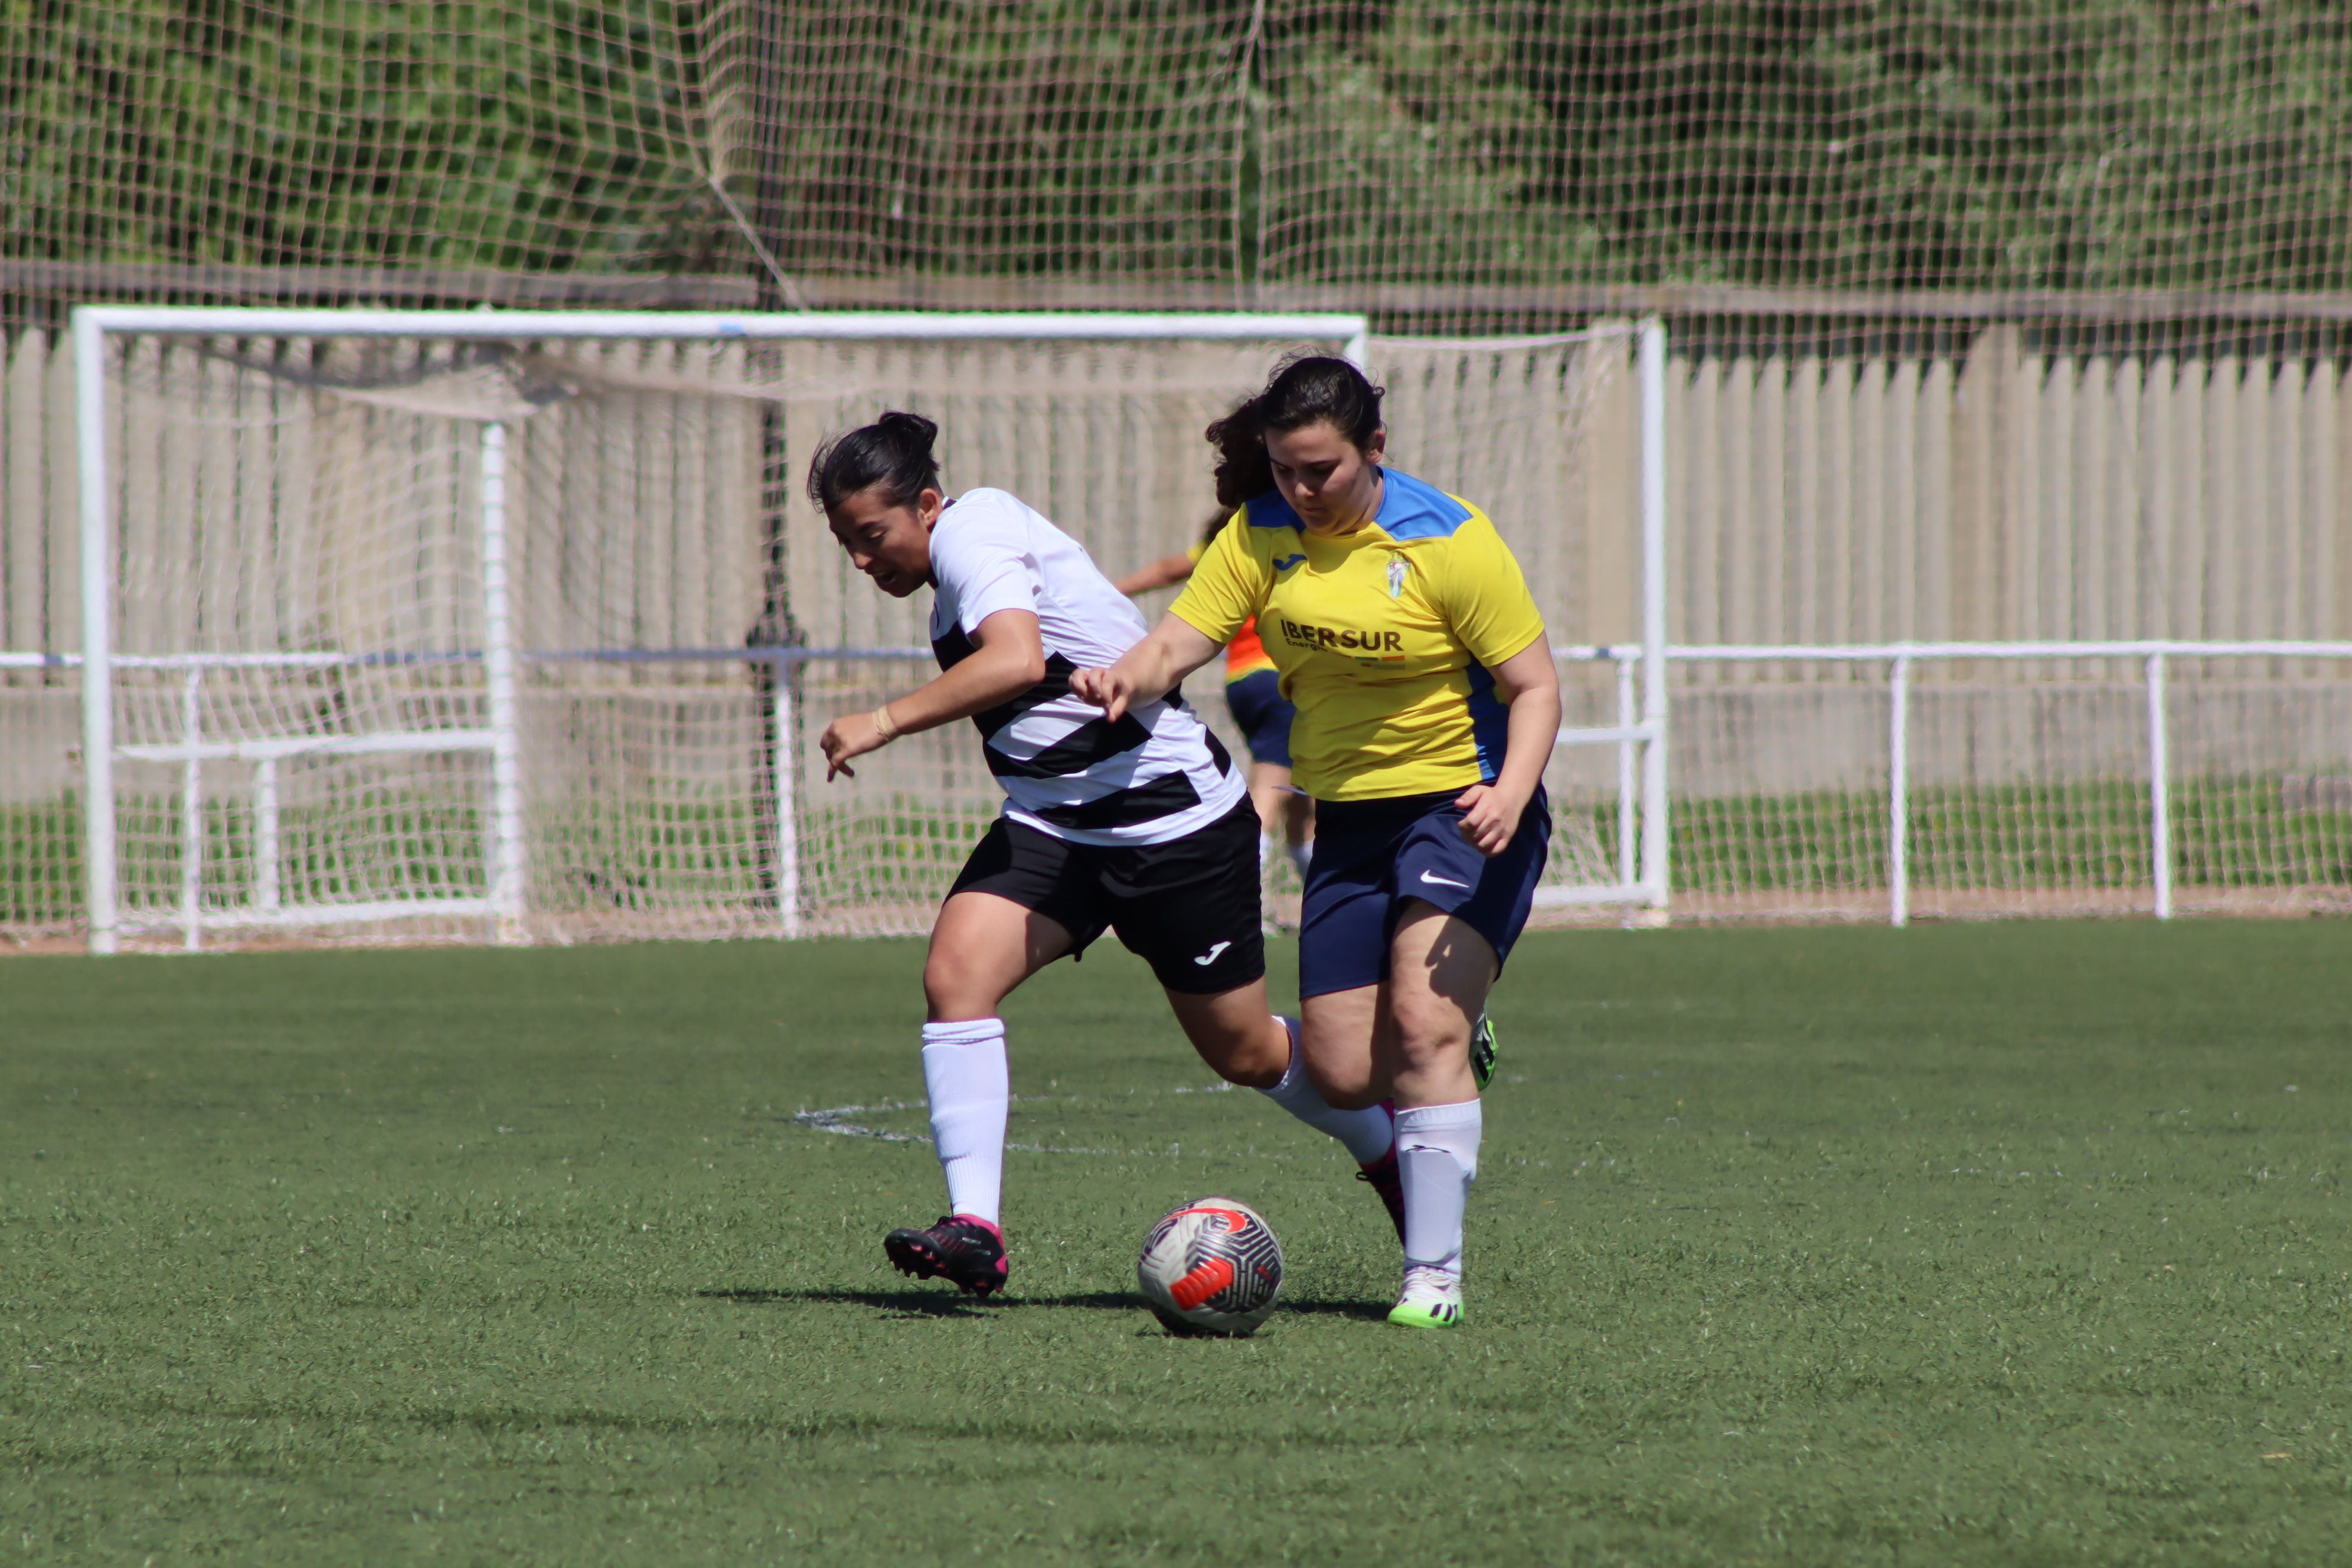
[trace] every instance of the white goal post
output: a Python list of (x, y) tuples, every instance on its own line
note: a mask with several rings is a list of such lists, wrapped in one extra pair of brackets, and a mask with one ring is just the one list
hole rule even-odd
[[(1658, 324), (1494, 343), (1372, 339), (1360, 315), (422, 311), (85, 306), (72, 313), (82, 624), (80, 673), (82, 864), (89, 951), (112, 952), (125, 935), (337, 928), (553, 936), (912, 930), (990, 800), (952, 738), (894, 751), (860, 805), (809, 800), (803, 777), (814, 709), (920, 679), (917, 623), (843, 587), (832, 552), (808, 545), (795, 471), (814, 437), (939, 387), (954, 480), (1052, 488), (1048, 511), (1075, 532), (1116, 516), (1097, 552), (1181, 543), (1206, 497), (1199, 422), (1263, 378), (1269, 348), (1324, 344), (1400, 382), (1391, 425), (1411, 428), (1407, 465), (1479, 500), (1558, 576), (1540, 505), (1495, 506), (1493, 486), (1540, 497), (1572, 468), (1607, 343), (1639, 367), (1641, 641), (1636, 648), (1560, 648), (1565, 659), (1614, 665), (1615, 721), (1563, 730), (1566, 746), (1614, 751), (1617, 787), (1592, 796), (1544, 902), (1663, 908), (1666, 900), (1664, 331)], [(566, 921), (537, 926), (551, 899)]]

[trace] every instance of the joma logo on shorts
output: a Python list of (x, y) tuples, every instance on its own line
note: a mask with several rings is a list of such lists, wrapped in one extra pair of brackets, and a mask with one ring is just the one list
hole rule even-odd
[(1295, 647), (1367, 651), (1375, 653), (1402, 651), (1402, 634), (1395, 631), (1337, 629), (1297, 623), (1284, 617), (1280, 622), (1282, 635), (1288, 645)]

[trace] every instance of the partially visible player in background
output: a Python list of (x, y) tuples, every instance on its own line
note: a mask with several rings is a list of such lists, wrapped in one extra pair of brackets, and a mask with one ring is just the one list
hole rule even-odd
[(1305, 893), (1299, 942), (1303, 1066), (1328, 1103), (1366, 1107), (1392, 1100), (1404, 1247), (1402, 1285), (1391, 1323), (1448, 1329), (1462, 1321), (1463, 1215), (1482, 1140), (1481, 1073), (1471, 1048), (1488, 991), (1528, 917), (1551, 831), (1542, 777), (1559, 730), (1560, 697), (1545, 627), (1514, 557), (1490, 521), (1473, 505), (1385, 466), (1379, 391), (1348, 361), (1315, 355), (1282, 364), (1264, 391), (1213, 426), (1219, 501), (1239, 506), (1160, 626), (1108, 668), (1078, 670), (1071, 686), (1113, 718), (1171, 690), (1255, 616), (1298, 709), (1293, 748), (1298, 781), (1318, 802), (1318, 839)]
[(831, 722), (820, 741), (831, 776), (900, 735), (972, 718), (987, 763), (1007, 799), (955, 881), (935, 921), (923, 976), (927, 1005), (921, 1056), (936, 1150), (948, 1184), (950, 1212), (930, 1226), (894, 1230), (884, 1240), (889, 1261), (915, 1278), (942, 1277), (982, 1295), (1003, 1289), (1008, 1271), (1000, 1211), (1010, 1084), (1002, 1000), (1043, 966), (1082, 951), (1107, 929), (1151, 966), (1179, 1022), (1205, 1063), (1228, 1081), (1261, 1089), (1294, 1116), (1374, 1159), (1392, 1137), (1385, 1110), (1331, 1108), (1296, 1070), (1297, 1024), (1269, 1015), (1265, 987), (1255, 814), (1232, 758), (1181, 698), (1134, 703), (1115, 717), (1070, 694), (1069, 677), (1080, 666), (1111, 663), (1146, 633), (1142, 616), (1096, 568), (1079, 543), (1008, 492), (986, 488), (946, 497), (933, 453), (936, 426), (918, 416), (896, 412), (829, 441), (812, 459), (807, 489), (854, 564), (894, 598), (934, 588), (929, 636), (942, 674), (914, 691)]
[[(1253, 616), (1225, 647), (1224, 695), (1228, 710), (1244, 736), (1252, 759), (1248, 771), (1248, 789), (1262, 825), (1261, 860), (1270, 859), (1278, 830), (1288, 856), (1303, 881), (1308, 870), (1313, 817), (1313, 800), (1293, 787), (1290, 735), (1297, 709), (1281, 692), (1279, 671), (1265, 649)], [(1116, 582), (1118, 591), (1130, 596), (1187, 582), (1217, 534), (1232, 520), (1230, 510), (1220, 510), (1206, 521), (1199, 541), (1185, 552), (1166, 556)]]

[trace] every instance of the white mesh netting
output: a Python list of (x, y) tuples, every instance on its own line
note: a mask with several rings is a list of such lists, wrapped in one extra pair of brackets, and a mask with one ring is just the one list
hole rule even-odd
[[(828, 786), (813, 744), (824, 722), (926, 679), (920, 601), (888, 601), (851, 570), (797, 483), (820, 438), (895, 405), (938, 418), (950, 484), (1009, 487), (1071, 530), (1112, 573), (1182, 547), (1210, 510), (1205, 424), (1261, 380), (1284, 342), (584, 342), (537, 347), (350, 340), (220, 342), (130, 337), (112, 353), (107, 427), (115, 517), (117, 823), (123, 932), (134, 942), (203, 940), (478, 938), (491, 930), (499, 858), (482, 574), (483, 429), (500, 428), (515, 657), (523, 934), (541, 939), (919, 931), (999, 797), (965, 726), (908, 739)], [(1377, 368), (1394, 382), (1398, 460), (1486, 504), (1511, 532), (1553, 618), (1577, 616), (1613, 494), (1585, 473), (1587, 439), (1626, 354), (1622, 332), (1489, 348), (1382, 342)], [(15, 833), (12, 927), (53, 930), (79, 915), (74, 770), (61, 761)], [(7, 717), (60, 754), (74, 744), (69, 689), (12, 690)], [(1585, 813), (1562, 812), (1560, 877), (1597, 876), (1606, 861)], [(1212, 668), (1192, 693), (1214, 723), (1227, 724)], [(1275, 872), (1277, 904), (1297, 891), (1286, 864)]]
[[(896, 405), (940, 418), (951, 484), (1009, 486), (1073, 529), (1116, 574), (1188, 542), (1207, 510), (1202, 424), (1259, 378), (1281, 344), (931, 342), (507, 345), (134, 339), (118, 347), (110, 395), (121, 892), (139, 941), (178, 942), (192, 910), (218, 938), (482, 936), (495, 881), (479, 548), (483, 423), (505, 428), (524, 839), (522, 930), (540, 938), (917, 931), (997, 797), (962, 729), (908, 740), (833, 786), (809, 766), (822, 722), (923, 679), (919, 605), (886, 601), (849, 571), (797, 484), (819, 437)], [(1929, 359), (1881, 374), (1780, 364), (1699, 346), (1668, 381), (1673, 613), (1679, 641), (1807, 644), (1904, 635), (2328, 637), (2349, 602), (2336, 437), (2345, 410), (2329, 366), (2143, 377), (2127, 363)], [(1912, 913), (1958, 916), (2147, 910), (2156, 879), (2144, 676), (2136, 660), (1921, 660), (1911, 671), (1908, 868)], [(1691, 653), (1675, 665), (1673, 880), (1678, 918), (1881, 918), (1890, 910), (1888, 684), (1885, 660), (1734, 661)], [(1637, 422), (1629, 338), (1611, 332), (1505, 344), (1373, 339), (1399, 463), (1486, 505), (1511, 538), (1561, 641), (1622, 645), (1637, 635)], [(2170, 867), (2176, 910), (2339, 909), (2352, 888), (2352, 660), (2175, 658), (2168, 677)], [(0, 928), (17, 937), (76, 932), (84, 920), (70, 361), (26, 333), (0, 383), (8, 525), (0, 552), (10, 668), (0, 671)], [(1632, 880), (1625, 752), (1601, 745), (1556, 757), (1555, 888)], [(1571, 725), (1620, 722), (1619, 666), (1609, 658), (1565, 663)], [(1213, 723), (1226, 724), (1213, 669), (1192, 690)], [(799, 637), (782, 689), (763, 647)], [(1286, 911), (1296, 881), (1278, 865), (1269, 890)], [(780, 720), (800, 765), (773, 766)], [(2114, 482), (2075, 483), (2074, 452)]]

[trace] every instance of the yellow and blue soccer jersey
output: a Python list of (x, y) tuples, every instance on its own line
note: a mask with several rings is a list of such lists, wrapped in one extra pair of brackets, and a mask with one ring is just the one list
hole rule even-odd
[(1517, 564), (1492, 523), (1477, 507), (1390, 469), (1377, 517), (1346, 537), (1312, 534), (1277, 493), (1258, 497), (1242, 510), (1246, 525), (1219, 531), (1171, 613), (1222, 645), (1252, 616), (1297, 714), (1290, 738), (1295, 780), (1312, 797), (1335, 801), (1388, 798), (1462, 788), (1497, 776), (1505, 749), (1507, 709), (1495, 694), (1491, 669), (1544, 637), (1544, 626)]
[[(1231, 685), (1262, 670), (1274, 670), (1276, 667), (1274, 660), (1265, 654), (1254, 619), (1245, 621), (1226, 647), (1224, 681)], [(1195, 569), (1209, 548), (1209, 542), (1205, 540), (1190, 547), (1186, 554)]]

